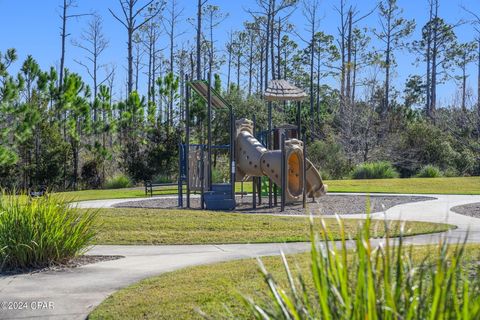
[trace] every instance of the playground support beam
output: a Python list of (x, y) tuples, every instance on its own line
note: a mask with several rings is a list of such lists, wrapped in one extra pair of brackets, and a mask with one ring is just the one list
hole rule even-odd
[(211, 108), (212, 104), (211, 97), (211, 74), (212, 73), (208, 72), (208, 80), (207, 101), (208, 99), (207, 106), (207, 131), (208, 129), (207, 138), (207, 149), (208, 155), (207, 153), (208, 158), (207, 169), (207, 178), (208, 186), (207, 190), (212, 190), (212, 167), (211, 169), (212, 163), (212, 136), (211, 119), (212, 115)]
[(205, 168), (204, 157), (205, 157), (204, 152), (204, 146), (202, 146), (201, 149), (200, 169), (201, 170), (200, 174), (201, 188), (201, 208), (202, 210), (205, 209), (204, 197), (205, 189), (205, 174), (204, 172)]
[[(274, 207), (277, 207), (278, 203), (278, 198), (277, 193), (278, 195), (278, 189), (277, 184), (274, 184), (273, 182), (273, 197)], [(278, 131), (277, 130), (276, 126), (275, 126), (273, 131), (272, 130), (272, 134), (274, 137), (273, 133), (274, 132)], [(272, 143), (274, 149), (281, 146), (275, 146), (275, 142)], [(275, 140), (275, 138), (272, 139)]]
[(281, 180), (281, 211), (282, 213), (285, 209), (286, 187), (286, 167), (285, 146), (285, 134), (283, 131), (281, 134), (281, 173), (282, 171)]
[[(252, 177), (252, 199), (253, 209), (256, 209), (256, 205), (257, 189), (257, 177), (253, 176), (255, 177)], [(253, 118), (253, 137), (256, 137), (256, 117), (254, 113)]]
[(230, 110), (230, 172), (231, 192), (234, 203), (236, 201), (235, 196), (235, 174), (236, 170), (235, 155), (235, 137), (234, 133), (235, 127), (235, 117), (233, 113), (233, 110)]
[(307, 159), (306, 155), (307, 151), (306, 146), (306, 132), (303, 136), (303, 164), (304, 162), (303, 169), (303, 187), (302, 202), (302, 206), (305, 210), (306, 206), (306, 169)]
[[(270, 100), (268, 103), (268, 123), (267, 144), (267, 148), (268, 150), (272, 150), (272, 103)], [(272, 198), (272, 181), (269, 177), (268, 186), (269, 206), (270, 208), (273, 207)]]
[(297, 101), (297, 109), (296, 113), (297, 123), (297, 136), (299, 140), (301, 136), (301, 102), (299, 101)]
[(183, 208), (183, 190), (182, 171), (182, 154), (184, 154), (183, 146), (182, 145), (182, 140), (180, 136), (179, 139), (179, 143), (178, 147), (179, 153), (178, 157), (179, 159), (178, 165), (179, 164), (178, 184), (178, 207)]
[(185, 113), (186, 135), (185, 142), (186, 166), (185, 170), (186, 178), (186, 207), (190, 209), (190, 181), (189, 164), (190, 142), (190, 110), (189, 106), (190, 102), (190, 89), (188, 84), (189, 78), (187, 74), (185, 77), (186, 78), (185, 95), (186, 102), (185, 109)]

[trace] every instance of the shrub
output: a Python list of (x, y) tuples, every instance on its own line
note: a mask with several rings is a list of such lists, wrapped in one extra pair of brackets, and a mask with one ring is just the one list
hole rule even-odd
[(480, 282), (476, 274), (476, 262), (469, 262), (463, 257), (464, 247), (460, 245), (449, 247), (445, 241), (430, 251), (436, 253), (422, 261), (413, 254), (410, 246), (405, 245), (402, 238), (397, 241), (385, 240), (380, 247), (373, 243), (370, 237), (370, 220), (367, 220), (359, 232), (354, 251), (350, 249), (344, 236), (339, 247), (324, 226), (318, 241), (311, 230), (311, 274), (294, 276), (284, 255), (282, 257), (287, 281), (277, 281), (266, 269), (260, 260), (260, 269), (271, 294), (254, 300), (245, 296), (244, 301), (253, 318), (260, 319), (455, 319), (480, 319)]
[(423, 167), (422, 167), (416, 176), (418, 177), (425, 178), (435, 178), (443, 176), (443, 174), (441, 170), (437, 167), (433, 165), (427, 165)]
[(100, 164), (95, 159), (91, 159), (93, 160), (86, 161), (82, 167), (81, 174), (82, 181), (85, 187), (89, 189), (98, 189), (103, 183), (102, 179), (102, 175), (100, 173)]
[(442, 130), (427, 122), (417, 122), (408, 125), (405, 129), (404, 135), (400, 137), (401, 143), (394, 149), (396, 150), (394, 159), (403, 175), (410, 176), (418, 172), (423, 165), (432, 164), (444, 170), (455, 166), (455, 159), (457, 159), (459, 154), (453, 149), (452, 144), (451, 137), (446, 134)]
[(119, 174), (107, 180), (105, 184), (105, 188), (108, 189), (116, 189), (132, 187), (133, 184), (130, 178), (126, 175), (123, 174)]
[(215, 183), (224, 183), (230, 180), (230, 176), (229, 159), (226, 155), (217, 155), (217, 158), (215, 162), (214, 160), (215, 166), (212, 165), (212, 182)]
[(462, 175), (466, 175), (470, 174), (474, 172), (475, 166), (477, 163), (478, 152), (476, 153), (472, 151), (465, 148), (465, 149), (458, 153), (456, 157), (454, 162), (457, 173), (458, 172)]
[(312, 163), (318, 168), (321, 174), (324, 179), (341, 179), (348, 175), (351, 169), (349, 165), (341, 144), (337, 143), (333, 138), (328, 138), (324, 141), (317, 140), (307, 147), (307, 156)]
[(3, 195), (0, 198), (0, 271), (44, 267), (52, 264), (63, 263), (85, 251), (95, 235), (92, 227), (94, 223), (96, 214), (92, 212), (82, 213), (71, 207), (67, 201), (54, 197), (44, 197), (36, 199), (31, 199), (26, 202), (24, 197)]
[(359, 165), (353, 170), (352, 175), (352, 179), (382, 179), (395, 178), (400, 177), (398, 173), (391, 163), (384, 161), (377, 162), (367, 162)]
[(444, 176), (447, 177), (458, 177), (459, 175), (458, 171), (455, 170), (457, 169), (451, 168), (447, 168), (444, 172)]

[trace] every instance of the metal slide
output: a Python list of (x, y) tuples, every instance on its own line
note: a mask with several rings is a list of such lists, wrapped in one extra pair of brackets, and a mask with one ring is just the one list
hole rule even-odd
[(303, 166), (306, 165), (306, 192), (308, 197), (318, 197), (326, 193), (326, 187), (323, 183), (320, 174), (308, 159), (304, 165), (303, 156), (303, 144), (300, 140), (294, 139), (290, 139), (285, 142), (286, 168), (286, 172), (281, 173), (281, 150), (267, 150), (253, 135), (253, 125), (252, 121), (245, 119), (236, 121), (236, 165), (236, 170), (237, 180), (242, 180), (248, 177), (268, 176), (277, 186), (281, 186), (281, 175), (286, 174), (286, 193), (287, 201), (295, 201), (300, 200), (303, 194)]

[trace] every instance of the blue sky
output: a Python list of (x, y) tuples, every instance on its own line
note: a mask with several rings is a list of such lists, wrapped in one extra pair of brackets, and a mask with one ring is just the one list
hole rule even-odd
[[(29, 53), (33, 56), (45, 70), (53, 65), (58, 67), (60, 51), (60, 20), (59, 16), (61, 0), (0, 0), (0, 53), (12, 47), (17, 49), (21, 62)], [(126, 52), (126, 30), (108, 13), (108, 7), (116, 11), (120, 10), (117, 0), (78, 0), (78, 7), (71, 10), (72, 13), (98, 12), (104, 18), (104, 32), (111, 43), (102, 58), (104, 63), (113, 63), (117, 65), (117, 96), (121, 93), (121, 84), (125, 78)], [(230, 14), (218, 29), (215, 35), (218, 41), (217, 46), (223, 48), (229, 31), (241, 29), (243, 22), (250, 17), (245, 9), (257, 7), (255, 0), (210, 0), (209, 3), (219, 5), (223, 11)], [(441, 0), (440, 15), (448, 22), (454, 22), (469, 16), (461, 9), (462, 5), (480, 14), (480, 0)], [(72, 19), (68, 26), (70, 35), (67, 47), (66, 67), (85, 76), (84, 70), (72, 59), (82, 59), (83, 52), (71, 45), (70, 41), (79, 37), (89, 18)], [(398, 5), (404, 9), (404, 18), (417, 20), (417, 28), (411, 39), (418, 39), (421, 27), (426, 22), (428, 13), (427, 0), (398, 0)], [(424, 65), (415, 66), (413, 56), (407, 52), (397, 52), (398, 67), (395, 74), (395, 83), (402, 88), (405, 79), (410, 73), (423, 74)], [(328, 34), (337, 35), (338, 16), (333, 8), (340, 0), (322, 0), (321, 5), (322, 20), (320, 29)], [(185, 20), (195, 16), (196, 0), (179, 0), (179, 5), (184, 8), (183, 19), (178, 29), (186, 32), (178, 42), (194, 41), (194, 28)], [(444, 104), (451, 102), (458, 90), (458, 86), (451, 82), (439, 87), (439, 103)], [(474, 37), (473, 27), (468, 23), (456, 28), (457, 35), (460, 41), (471, 41)], [(354, 5), (362, 12), (368, 12), (376, 4), (375, 0), (351, 0), (350, 4)], [(306, 32), (300, 6), (292, 16), (291, 20), (297, 27), (297, 32), (302, 33)], [(468, 87), (476, 88), (476, 64), (470, 64), (469, 71)], [(378, 16), (373, 14), (359, 24), (368, 27), (378, 26)], [(336, 85), (335, 79), (325, 79), (326, 82)], [(161, 40), (167, 47), (167, 40), (165, 34)], [(19, 63), (12, 69), (17, 71)], [(379, 45), (374, 40), (371, 45)]]

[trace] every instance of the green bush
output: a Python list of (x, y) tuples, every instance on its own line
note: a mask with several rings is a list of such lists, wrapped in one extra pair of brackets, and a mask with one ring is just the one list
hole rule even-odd
[(465, 148), (465, 149), (458, 153), (456, 157), (454, 162), (456, 170), (456, 171), (460, 173), (460, 175), (468, 175), (474, 172), (475, 168), (475, 166), (477, 163), (478, 152), (474, 152)]
[[(282, 254), (286, 280), (274, 278), (259, 260), (261, 272), (270, 291), (269, 296), (252, 298), (244, 297), (244, 302), (253, 318), (260, 319), (449, 319), (480, 320), (480, 281), (476, 271), (476, 261), (469, 261), (464, 256), (464, 247), (460, 245), (447, 246), (446, 241), (431, 250), (434, 254), (422, 260), (413, 254), (410, 246), (405, 245), (402, 238), (396, 241), (386, 239), (381, 247), (371, 242), (370, 230), (371, 221), (367, 220), (360, 229), (353, 251), (347, 243), (345, 230), (339, 247), (324, 226), (318, 240), (311, 229), (311, 274), (296, 276), (289, 266), (286, 257)], [(344, 231), (343, 221), (338, 221)]]
[(411, 176), (418, 172), (422, 166), (430, 164), (434, 165), (444, 170), (455, 167), (455, 160), (458, 159), (459, 153), (455, 151), (452, 145), (451, 137), (441, 130), (430, 123), (426, 122), (416, 122), (408, 125), (400, 139), (401, 143), (395, 147), (396, 151), (396, 155), (393, 161), (398, 162), (398, 167), (403, 176)]
[(85, 162), (82, 167), (81, 172), (81, 179), (84, 186), (88, 189), (96, 189), (100, 188), (103, 183), (102, 178), (100, 167), (100, 163), (95, 159), (92, 159)]
[(427, 165), (423, 167), (422, 167), (416, 176), (418, 177), (425, 178), (433, 178), (442, 177), (443, 175), (442, 171), (437, 167), (433, 165)]
[(452, 168), (447, 168), (444, 172), (444, 176), (447, 177), (458, 177), (459, 175), (458, 171), (456, 169)]
[(105, 184), (105, 188), (108, 189), (116, 189), (132, 187), (133, 184), (130, 178), (126, 175), (122, 174), (119, 174), (115, 176), (109, 179), (108, 178)]
[(367, 162), (360, 164), (353, 170), (352, 175), (352, 179), (382, 179), (395, 178), (400, 177), (398, 173), (391, 163), (384, 161), (377, 162)]
[(91, 242), (95, 235), (92, 227), (95, 220), (96, 214), (92, 212), (80, 213), (66, 201), (55, 197), (45, 197), (24, 201), (25, 197), (3, 195), (0, 198), (0, 271), (43, 267), (53, 264), (62, 263), (84, 252)]
[(348, 175), (351, 169), (349, 165), (341, 144), (337, 143), (333, 138), (328, 138), (324, 141), (317, 140), (307, 147), (307, 156), (312, 163), (318, 168), (323, 179), (341, 179)]
[(230, 180), (229, 160), (227, 156), (222, 155), (217, 157), (216, 166), (212, 166), (212, 182), (215, 183), (224, 183)]

